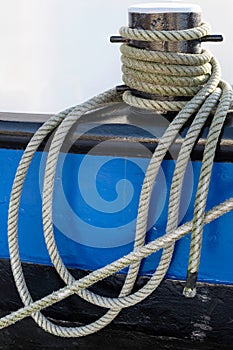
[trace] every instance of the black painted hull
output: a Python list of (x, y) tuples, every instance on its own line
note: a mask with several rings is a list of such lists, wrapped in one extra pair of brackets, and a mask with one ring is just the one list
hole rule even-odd
[[(46, 333), (37, 326), (31, 318), (27, 319), (0, 331), (0, 349), (96, 349), (190, 349), (232, 349), (233, 331), (232, 315), (233, 311), (233, 299), (232, 286), (220, 285), (210, 285), (202, 283), (198, 283), (198, 295), (193, 299), (187, 299), (182, 296), (183, 282), (179, 281), (165, 280), (153, 294), (141, 303), (133, 307), (123, 310), (110, 326), (96, 334), (78, 339), (69, 339), (59, 338)], [(61, 324), (74, 325), (80, 325), (93, 321), (103, 314), (103, 310), (98, 307), (88, 304), (75, 295), (43, 311), (46, 315)], [(32, 296), (37, 299), (64, 285), (52, 267), (29, 264), (24, 264), (24, 269)], [(22, 305), (12, 279), (9, 262), (5, 260), (0, 260), (1, 278), (0, 301), (0, 316), (18, 309)], [(111, 296), (116, 296), (121, 287), (124, 277), (123, 275), (116, 275), (96, 285), (94, 289), (101, 294)], [(140, 287), (147, 281), (149, 277), (140, 277), (137, 282), (136, 288)], [(84, 275), (84, 271), (71, 270), (74, 276), (78, 278)]]

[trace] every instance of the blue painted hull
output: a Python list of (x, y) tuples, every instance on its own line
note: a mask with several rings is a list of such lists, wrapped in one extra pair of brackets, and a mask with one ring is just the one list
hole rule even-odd
[[(55, 182), (54, 204), (54, 228), (58, 247), (63, 260), (67, 266), (87, 270), (95, 270), (126, 254), (132, 249), (140, 190), (149, 159), (145, 158), (126, 158), (107, 156), (72, 154), (61, 154)], [(49, 265), (51, 264), (44, 241), (41, 217), (41, 200), (43, 173), (46, 157), (45, 153), (37, 152), (26, 180), (19, 213), (19, 244), (22, 261)], [(232, 252), (233, 242), (233, 236), (231, 231), (233, 219), (233, 211), (206, 226), (204, 230), (202, 254), (199, 277), (200, 281), (215, 283), (233, 284), (233, 256)], [(165, 160), (157, 180), (152, 197), (147, 239), (149, 241), (164, 234), (166, 226), (167, 211), (169, 192), (174, 166), (174, 160)], [(4, 172), (0, 173), (1, 184), (0, 189), (1, 226), (0, 241), (0, 258), (9, 258), (7, 239), (7, 212), (11, 188), (17, 166), (23, 151), (0, 149), (0, 161)], [(232, 179), (233, 175), (233, 163), (219, 162), (214, 164), (207, 205), (207, 210), (218, 204), (233, 195)], [(196, 161), (189, 163), (182, 196), (179, 225), (192, 219), (196, 188), (200, 171), (201, 163)], [(176, 243), (175, 253), (167, 277), (181, 280), (185, 279), (189, 252), (190, 235)], [(156, 268), (160, 255), (160, 251), (144, 260), (140, 271), (140, 275), (151, 275)]]

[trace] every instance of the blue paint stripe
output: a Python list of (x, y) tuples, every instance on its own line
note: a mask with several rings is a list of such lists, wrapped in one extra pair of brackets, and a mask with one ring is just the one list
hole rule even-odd
[[(70, 267), (93, 270), (105, 265), (127, 253), (132, 249), (139, 196), (145, 171), (149, 160), (133, 158), (127, 159), (105, 156), (68, 154), (60, 157), (58, 169), (55, 181), (54, 230), (58, 247), (65, 264)], [(41, 183), (45, 161), (45, 155), (39, 152), (35, 156), (25, 183), (20, 209), (19, 220), (19, 244), (22, 261), (51, 265), (44, 241), (41, 218)], [(233, 236), (231, 232), (233, 219), (232, 211), (205, 227), (199, 279), (203, 281), (218, 283), (233, 283), (233, 256), (232, 252), (233, 244)], [(169, 193), (174, 166), (174, 162), (170, 160), (164, 161), (153, 192), (147, 237), (147, 242), (164, 234), (166, 222)], [(10, 192), (17, 166), (22, 155), (22, 151), (0, 149), (0, 160), (3, 171), (0, 172), (1, 185), (0, 190), (0, 217), (1, 221), (0, 244), (0, 258), (9, 258), (7, 240), (7, 214)], [(233, 163), (215, 163), (212, 176), (207, 206), (208, 209), (233, 195), (232, 179), (233, 175)], [(185, 178), (180, 215), (180, 224), (192, 219), (195, 196), (201, 162), (190, 162)], [(176, 243), (175, 253), (168, 274), (169, 278), (185, 279), (187, 266), (190, 240), (190, 234)], [(160, 252), (149, 257), (143, 261), (140, 273), (151, 275), (159, 262)]]

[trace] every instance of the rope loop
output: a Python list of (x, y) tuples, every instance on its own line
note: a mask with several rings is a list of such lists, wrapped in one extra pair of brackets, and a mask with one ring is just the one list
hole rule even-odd
[(180, 53), (166, 52), (156, 51), (141, 49), (131, 46), (127, 44), (122, 44), (120, 48), (121, 53), (126, 57), (131, 58), (137, 59), (141, 61), (157, 62), (158, 63), (169, 64), (193, 66), (198, 66), (203, 65), (211, 61), (212, 55), (210, 51), (203, 49), (201, 53), (197, 53), (192, 55), (187, 53)]
[[(52, 117), (38, 129), (27, 146), (17, 169), (11, 193), (8, 217), (8, 238), (11, 266), (16, 286), (23, 303), (24, 307), (0, 319), (0, 329), (8, 326), (30, 315), (42, 329), (54, 335), (64, 337), (79, 337), (94, 333), (107, 325), (118, 315), (122, 308), (134, 305), (149, 296), (158, 286), (166, 275), (172, 258), (175, 242), (193, 229), (190, 254), (189, 271), (197, 276), (200, 257), (203, 226), (233, 209), (233, 197), (206, 213), (205, 209), (216, 146), (228, 111), (232, 102), (232, 90), (228, 83), (221, 81), (221, 69), (215, 58), (206, 50), (197, 55), (154, 52), (136, 49), (123, 44), (121, 48), (123, 65), (124, 80), (130, 87), (161, 95), (180, 95), (193, 97), (188, 101), (159, 101), (137, 97), (126, 91), (123, 95), (114, 89), (105, 92), (80, 105), (69, 109)], [(133, 251), (125, 256), (79, 280), (75, 280), (66, 267), (58, 251), (53, 230), (53, 195), (55, 174), (59, 155), (64, 141), (70, 130), (79, 119), (89, 112), (114, 102), (122, 102), (122, 99), (131, 106), (159, 111), (179, 111), (162, 136), (151, 159), (144, 179), (140, 196)], [(21, 263), (18, 244), (18, 224), (20, 201), (26, 176), (33, 158), (41, 143), (53, 131), (55, 131), (50, 146), (46, 163), (43, 188), (42, 213), (44, 236), (48, 252), (55, 269), (67, 286), (39, 300), (34, 301), (27, 286)], [(191, 117), (192, 122), (182, 142), (182, 146), (177, 159), (170, 190), (167, 223), (164, 235), (145, 245), (149, 207), (154, 184), (162, 162), (167, 152), (181, 130)], [(195, 205), (194, 220), (178, 228), (178, 218), (182, 186), (185, 172), (193, 148), (211, 112), (213, 114), (205, 149)], [(78, 327), (67, 327), (56, 324), (42, 314), (41, 310), (75, 293), (90, 303), (106, 308), (107, 312), (95, 322)], [(152, 41), (157, 40), (169, 41), (196, 40), (210, 33), (210, 26), (204, 22), (200, 27), (183, 31), (153, 32), (122, 27), (120, 31), (121, 35), (132, 40)], [(87, 288), (127, 266), (130, 266), (124, 284), (118, 298), (108, 298), (94, 293)], [(138, 292), (132, 292), (140, 267), (142, 259), (162, 249), (160, 261), (151, 278)], [(185, 290), (186, 297), (191, 294), (189, 286)]]
[(130, 28), (125, 26), (120, 28), (119, 32), (121, 36), (127, 39), (139, 41), (145, 41), (149, 42), (158, 41), (170, 41), (174, 42), (181, 41), (197, 40), (211, 33), (211, 28), (209, 24), (204, 21), (199, 27), (191, 28), (192, 29), (178, 30), (161, 31), (155, 30), (151, 31), (151, 30), (136, 29)]
[[(129, 88), (154, 95), (163, 97), (170, 96), (178, 97), (185, 96), (191, 97), (197, 94), (200, 89), (206, 84), (212, 73), (212, 54), (207, 50), (202, 50), (201, 53), (195, 54), (164, 52), (141, 49), (133, 47), (129, 44), (122, 44), (120, 50), (122, 54), (121, 60), (122, 62), (123, 81)], [(121, 27), (120, 32), (121, 34), (127, 33), (126, 38), (133, 40), (140, 40), (143, 34), (144, 40), (146, 35), (155, 40), (159, 37), (164, 38), (165, 33), (169, 39), (176, 32), (176, 38), (179, 36), (187, 39), (194, 35), (204, 35), (211, 30), (207, 24), (203, 24), (199, 27), (181, 31), (150, 31), (133, 29), (124, 27), (124, 33)], [(159, 105), (164, 107), (163, 111), (172, 110), (178, 111), (185, 105), (185, 101), (168, 105), (162, 101), (153, 101), (148, 105), (143, 99), (139, 100), (133, 97), (129, 98), (129, 92), (124, 97), (124, 101), (134, 106), (151, 109)]]

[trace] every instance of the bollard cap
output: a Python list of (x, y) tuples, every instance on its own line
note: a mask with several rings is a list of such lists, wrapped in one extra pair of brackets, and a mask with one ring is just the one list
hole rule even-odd
[(128, 12), (131, 13), (151, 14), (156, 13), (201, 13), (201, 7), (198, 5), (190, 3), (174, 2), (155, 2), (153, 3), (146, 3), (133, 5), (128, 8)]

